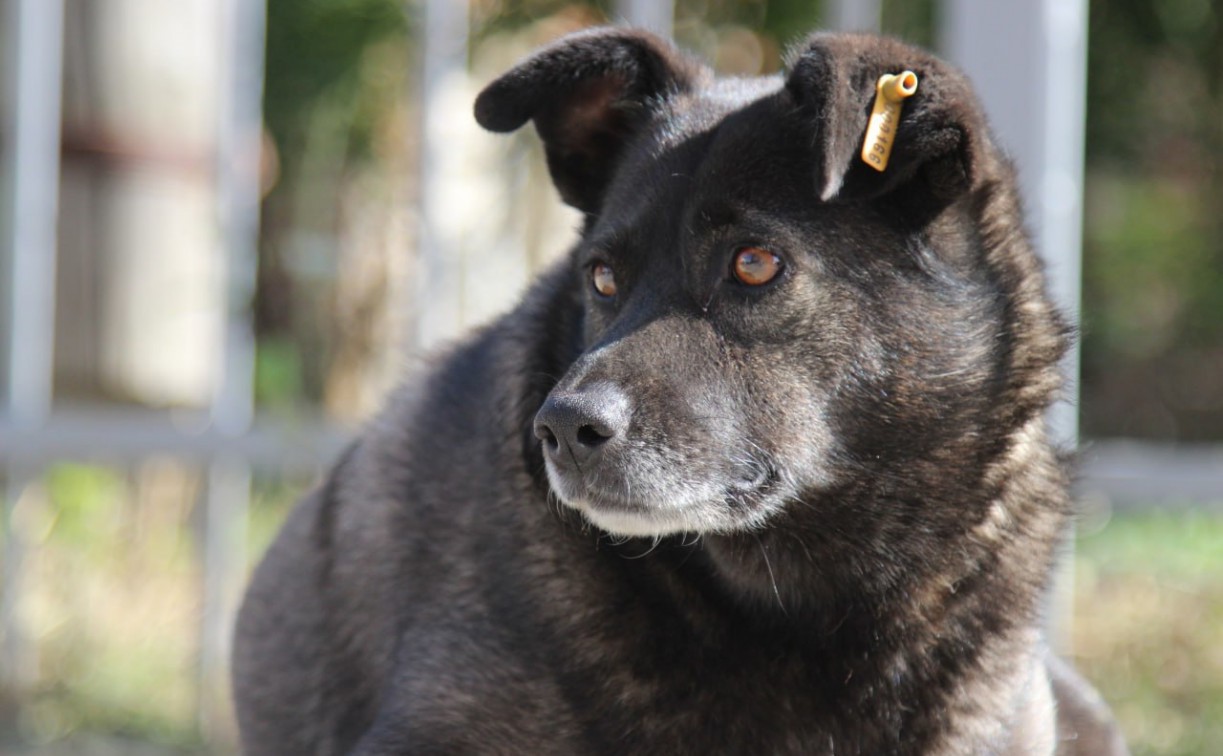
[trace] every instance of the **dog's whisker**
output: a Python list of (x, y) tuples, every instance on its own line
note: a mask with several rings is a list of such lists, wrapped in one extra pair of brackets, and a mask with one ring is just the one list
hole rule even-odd
[(782, 614), (788, 617), (789, 614), (782, 600), (777, 581), (765, 547), (757, 534), (752, 534), (758, 545), (765, 564), (775, 597)]

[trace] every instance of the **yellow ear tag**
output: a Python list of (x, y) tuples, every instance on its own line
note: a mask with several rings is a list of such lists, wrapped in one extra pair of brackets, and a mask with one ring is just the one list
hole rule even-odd
[(886, 169), (892, 149), (904, 99), (913, 95), (917, 91), (918, 79), (915, 73), (907, 70), (897, 75), (885, 74), (879, 78), (876, 87), (876, 94), (861, 153), (862, 161), (881, 172)]

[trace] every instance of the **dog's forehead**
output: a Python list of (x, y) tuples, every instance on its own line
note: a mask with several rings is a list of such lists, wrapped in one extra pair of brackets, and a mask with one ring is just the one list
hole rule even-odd
[(781, 90), (784, 82), (780, 76), (714, 79), (709, 84), (694, 91), (674, 96), (663, 110), (653, 137), (656, 150), (665, 150), (697, 135), (715, 130), (731, 115), (739, 112)]
[[(806, 173), (799, 153), (806, 154), (802, 138), (793, 132), (793, 107), (784, 94), (781, 77), (719, 79), (694, 92), (674, 96), (661, 111), (652, 128), (626, 154), (611, 186), (601, 215), (623, 225), (628, 219), (664, 215), (675, 218), (682, 208), (705, 195), (713, 194), (724, 200), (742, 199), (761, 200), (781, 189), (811, 184), (800, 172)], [(789, 181), (779, 180), (778, 172), (793, 173)]]

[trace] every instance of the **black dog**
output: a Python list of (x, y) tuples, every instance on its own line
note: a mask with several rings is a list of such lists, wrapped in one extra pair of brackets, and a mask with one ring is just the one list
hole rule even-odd
[[(606, 28), (566, 37), (488, 86), (475, 105), (480, 124), (503, 133), (534, 121), (562, 197), (587, 215), (581, 239), (565, 262), (545, 274), (518, 308), (457, 346), (421, 381), (402, 391), (290, 519), (255, 576), (238, 624), (234, 670), (239, 723), (248, 753), (695, 754), (1121, 754), (1125, 750), (1095, 692), (1047, 654), (1041, 636), (1043, 602), (1069, 510), (1066, 475), (1046, 436), (1042, 415), (1057, 391), (1068, 329), (1048, 300), (1040, 265), (1024, 234), (1011, 166), (999, 155), (964, 76), (922, 51), (876, 37), (816, 35), (797, 50), (785, 77), (720, 80), (648, 33)], [(920, 82), (898, 120), (890, 166), (880, 173), (858, 158), (878, 77), (908, 69)]]

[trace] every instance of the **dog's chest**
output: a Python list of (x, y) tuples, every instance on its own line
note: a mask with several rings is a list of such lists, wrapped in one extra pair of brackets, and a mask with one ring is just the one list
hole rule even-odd
[[(570, 700), (586, 737), (586, 745), (597, 752), (668, 753), (737, 753), (792, 754), (903, 753), (918, 747), (929, 734), (929, 723), (918, 721), (913, 712), (924, 710), (921, 702), (910, 699), (908, 708), (878, 682), (879, 674), (870, 660), (853, 662), (827, 650), (815, 651), (768, 644), (764, 638), (739, 638), (705, 646), (663, 642), (637, 648), (632, 657), (615, 658), (585, 669), (578, 680), (569, 679), (560, 688), (574, 694)], [(907, 733), (904, 743), (894, 740), (899, 732)]]

